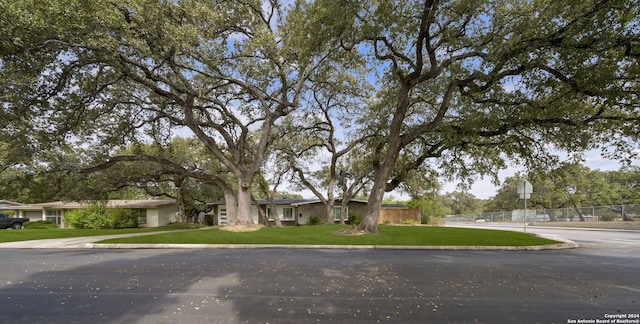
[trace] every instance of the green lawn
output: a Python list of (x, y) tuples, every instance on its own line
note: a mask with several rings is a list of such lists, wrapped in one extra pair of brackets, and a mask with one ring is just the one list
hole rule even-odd
[(392, 245), (437, 246), (526, 246), (556, 244), (556, 241), (536, 237), (530, 234), (508, 231), (438, 227), (414, 226), (379, 226), (380, 233), (376, 235), (346, 236), (337, 236), (334, 232), (345, 227), (337, 225), (326, 225), (324, 226), (309, 226), (274, 228), (263, 228), (257, 231), (240, 233), (234, 232), (222, 231), (216, 228), (212, 229), (175, 232), (124, 238), (101, 241), (100, 243), (166, 244), (279, 244), (288, 245), (292, 244), (301, 245)]
[(57, 228), (53, 229), (33, 229), (25, 228), (21, 230), (4, 230), (0, 229), (0, 243), (7, 242), (49, 239), (104, 235), (141, 233), (150, 232), (171, 231), (185, 228), (182, 226), (175, 226), (171, 225), (162, 227), (152, 228), (122, 229), (98, 229), (94, 230), (84, 229), (61, 229)]

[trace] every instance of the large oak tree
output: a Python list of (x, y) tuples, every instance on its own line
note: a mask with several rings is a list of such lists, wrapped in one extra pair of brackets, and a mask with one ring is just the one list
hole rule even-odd
[[(307, 20), (304, 2), (286, 7), (278, 1), (188, 1), (137, 0), (125, 1), (88, 0), (43, 2), (27, 0), (1, 3), (0, 33), (6, 35), (0, 44), (0, 62), (3, 111), (11, 111), (14, 116), (28, 116), (33, 138), (42, 142), (41, 149), (54, 150), (63, 143), (68, 147), (91, 148), (88, 158), (96, 164), (110, 163), (117, 148), (132, 142), (162, 142), (181, 132), (193, 134), (203, 143), (213, 157), (219, 160), (235, 178), (235, 184), (224, 183), (221, 189), (236, 188), (236, 195), (225, 194), (230, 222), (245, 225), (253, 224), (250, 213), (252, 183), (261, 166), (272, 136), (271, 129), (283, 117), (302, 106), (308, 81), (319, 81), (332, 70), (340, 70), (340, 64), (333, 57), (349, 53), (335, 50), (341, 46), (334, 34), (299, 28)], [(311, 39), (308, 34), (323, 36)], [(259, 137), (248, 136), (255, 131)]]
[(393, 174), (403, 175), (397, 164), (400, 156), (414, 156), (414, 163), (404, 162), (408, 169), (421, 165), (436, 169), (448, 176), (494, 175), (509, 162), (518, 161), (528, 166), (554, 161), (552, 150), (576, 152), (603, 146), (611, 146), (614, 157), (625, 160), (638, 146), (640, 111), (638, 93), (640, 46), (640, 5), (634, 0), (564, 1), (475, 1), (465, 0), (381, 1), (359, 1), (360, 8), (353, 26), (355, 49), (370, 57), (372, 67), (383, 70), (383, 75), (377, 80), (380, 90), (372, 107), (377, 119), (369, 122), (372, 130), (384, 135), (384, 140), (372, 143), (372, 151), (379, 157), (374, 165), (375, 175), (366, 215), (358, 230), (376, 233), (379, 208), (385, 191), (392, 189), (399, 183)]

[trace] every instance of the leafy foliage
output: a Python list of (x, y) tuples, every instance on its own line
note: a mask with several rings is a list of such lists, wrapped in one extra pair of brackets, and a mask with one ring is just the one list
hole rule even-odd
[[(639, 189), (640, 169), (636, 166), (628, 167), (615, 171), (592, 170), (577, 162), (562, 163), (558, 168), (530, 172), (526, 177), (533, 185), (533, 192), (527, 204), (535, 209), (589, 206), (601, 206), (623, 204), (640, 204), (640, 195)], [(496, 196), (490, 199), (485, 207), (485, 211), (501, 211), (521, 208), (522, 204), (517, 193), (517, 187), (525, 177), (520, 174), (506, 179)]]
[(350, 211), (348, 214), (348, 218), (349, 224), (354, 225), (358, 225), (362, 221), (362, 217), (359, 213), (353, 212)]
[(138, 228), (138, 218), (139, 214), (137, 210), (131, 209), (125, 209), (117, 208), (115, 209), (108, 209), (107, 212), (109, 218), (110, 224), (110, 228), (122, 229), (125, 228)]
[(428, 199), (420, 199), (418, 200), (414, 199), (405, 204), (410, 208), (416, 208), (420, 210), (421, 220), (421, 224), (439, 224), (446, 214), (445, 207), (439, 203), (435, 201)]
[(55, 229), (59, 227), (54, 223), (50, 221), (40, 220), (36, 221), (25, 222), (22, 226), (26, 229)]
[(308, 225), (321, 225), (322, 223), (319, 217), (315, 216), (310, 216), (308, 221), (307, 224)]
[(78, 209), (70, 211), (65, 214), (65, 222), (72, 227), (78, 229), (106, 229), (111, 228), (110, 220), (107, 214), (106, 206), (102, 204), (92, 204), (82, 209)]
[(136, 210), (130, 209), (123, 209), (117, 208), (113, 209), (109, 209), (103, 204), (91, 204), (83, 208), (70, 211), (65, 214), (65, 221), (72, 227), (78, 229), (109, 229), (134, 228), (138, 226), (138, 214)]

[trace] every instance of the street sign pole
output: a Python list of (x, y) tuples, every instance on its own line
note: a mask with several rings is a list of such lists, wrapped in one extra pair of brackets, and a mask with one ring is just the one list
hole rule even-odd
[[(523, 230), (526, 234), (527, 219), (526, 221), (527, 215), (527, 189), (525, 184), (524, 188), (523, 193), (524, 191), (524, 215), (523, 220), (524, 218)], [(526, 183), (526, 180), (525, 181)]]
[(524, 232), (526, 232), (527, 220), (527, 200), (533, 190), (533, 186), (527, 180), (523, 180), (523, 181), (518, 187), (518, 193), (520, 194), (520, 198), (524, 199), (524, 209), (523, 222), (523, 226)]

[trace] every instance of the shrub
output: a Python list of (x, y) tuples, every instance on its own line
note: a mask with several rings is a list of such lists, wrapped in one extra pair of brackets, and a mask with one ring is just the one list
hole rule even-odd
[(353, 212), (349, 212), (348, 215), (348, 219), (349, 223), (353, 225), (357, 225), (361, 223), (362, 219), (362, 217), (360, 214)]
[(616, 216), (618, 215), (602, 215), (604, 216), (600, 216), (600, 221), (615, 221), (617, 217)]
[(320, 225), (321, 223), (321, 221), (319, 217), (315, 216), (310, 216), (312, 217), (309, 217), (308, 225)]
[(65, 214), (65, 221), (72, 227), (78, 229), (105, 229), (112, 228), (105, 204), (93, 204), (84, 208), (71, 211)]
[(33, 221), (25, 222), (23, 225), (25, 229), (54, 229), (59, 227), (54, 223), (50, 221), (43, 220), (39, 220), (37, 221)]
[(407, 203), (408, 208), (417, 208), (420, 210), (421, 220), (421, 224), (430, 224), (435, 225), (441, 223), (440, 219), (445, 216), (445, 210), (443, 206), (439, 203), (431, 200), (425, 199), (421, 199), (417, 200), (412, 200)]
[(107, 211), (109, 219), (111, 228), (121, 229), (122, 228), (138, 228), (138, 214), (136, 210), (130, 209), (111, 209)]

